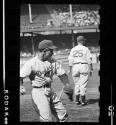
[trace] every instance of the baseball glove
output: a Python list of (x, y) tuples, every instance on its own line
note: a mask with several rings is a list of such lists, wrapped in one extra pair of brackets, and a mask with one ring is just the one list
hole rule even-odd
[(29, 76), (30, 81), (34, 80), (35, 78), (35, 72), (33, 70)]
[(68, 97), (70, 100), (71, 101), (73, 101), (73, 90), (71, 86), (72, 85), (68, 85), (64, 86), (64, 92)]

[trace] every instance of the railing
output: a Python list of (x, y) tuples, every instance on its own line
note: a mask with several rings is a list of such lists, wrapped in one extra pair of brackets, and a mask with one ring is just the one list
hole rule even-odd
[(67, 30), (78, 30), (91, 29), (97, 29), (95, 30), (99, 29), (98, 26), (89, 26), (75, 27), (76, 26), (72, 27), (74, 26), (66, 27), (57, 27), (49, 28), (45, 25), (39, 26), (41, 25), (37, 26), (39, 25), (35, 25), (31, 26), (21, 26), (20, 28), (20, 32), (23, 32), (21, 33), (26, 32), (41, 32), (50, 31), (54, 31)]

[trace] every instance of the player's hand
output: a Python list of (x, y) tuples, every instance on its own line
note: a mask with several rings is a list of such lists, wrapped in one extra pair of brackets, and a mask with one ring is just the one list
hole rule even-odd
[(26, 90), (24, 86), (22, 84), (20, 87), (20, 94), (23, 95), (26, 93)]
[(51, 88), (47, 88), (47, 86), (44, 91), (44, 94), (48, 96), (50, 96), (52, 91), (51, 92)]
[(66, 84), (63, 89), (64, 93), (67, 94), (68, 97), (70, 101), (73, 101), (73, 90), (71, 85), (70, 84)]

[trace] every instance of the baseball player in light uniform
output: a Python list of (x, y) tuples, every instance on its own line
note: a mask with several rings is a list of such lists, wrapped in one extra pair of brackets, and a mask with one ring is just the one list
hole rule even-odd
[(68, 59), (69, 61), (70, 72), (72, 75), (73, 80), (75, 85), (75, 89), (76, 103), (77, 105), (81, 104), (82, 106), (87, 104), (86, 100), (85, 102), (85, 98), (87, 87), (88, 79), (90, 71), (92, 71), (93, 70), (92, 65), (92, 57), (89, 49), (83, 45), (86, 39), (85, 40), (84, 36), (79, 36), (78, 35), (77, 40), (78, 45), (71, 49)]
[(55, 117), (56, 116), (58, 122), (64, 122), (67, 120), (68, 116), (66, 110), (61, 101), (53, 91), (51, 88), (51, 84), (53, 80), (53, 75), (56, 74), (64, 84), (64, 91), (72, 102), (73, 98), (73, 90), (70, 85), (68, 78), (68, 77), (65, 72), (60, 63), (56, 61), (56, 60), (52, 58), (53, 53), (53, 49), (54, 49), (58, 48), (52, 44), (54, 43), (50, 40), (44, 40), (40, 42), (38, 47), (39, 49), (38, 55), (27, 62), (24, 65), (20, 71), (20, 82), (21, 86), (20, 91), (21, 93), (22, 87), (24, 90), (23, 81), (24, 78), (29, 76), (30, 80), (31, 80), (33, 89), (32, 88), (31, 96), (32, 94), (32, 99), (34, 106), (39, 114), (40, 120), (42, 122), (52, 122), (52, 113)]

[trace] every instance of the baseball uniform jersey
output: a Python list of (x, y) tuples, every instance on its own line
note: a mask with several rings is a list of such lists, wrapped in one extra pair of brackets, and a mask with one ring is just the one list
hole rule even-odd
[(72, 75), (75, 85), (75, 95), (81, 94), (79, 95), (85, 95), (86, 93), (87, 85), (88, 81), (89, 65), (90, 63), (91, 65), (91, 57), (92, 57), (90, 52), (88, 48), (82, 45), (78, 45), (73, 48), (72, 49), (70, 53), (68, 58), (69, 62), (69, 66), (72, 66)]
[[(47, 87), (44, 85), (47, 83), (45, 78), (45, 74), (49, 72), (49, 77), (51, 80), (51, 82), (54, 74), (55, 74), (59, 76), (65, 73), (64, 69), (62, 68), (61, 64), (54, 59), (52, 58), (48, 61), (44, 61), (44, 62), (39, 59), (38, 56), (37, 56), (32, 59), (26, 62), (20, 71), (20, 77), (22, 77), (24, 78), (30, 75), (32, 71), (35, 72), (35, 78), (32, 82), (33, 89), (32, 90), (32, 99), (36, 108), (36, 109), (39, 113), (40, 119), (41, 121), (48, 122), (52, 121), (52, 117), (51, 112), (61, 121), (67, 119), (67, 115), (66, 110), (62, 103), (58, 98), (56, 94), (52, 91), (51, 86)], [(55, 110), (56, 111), (52, 110), (50, 110), (54, 108)]]
[(86, 47), (82, 45), (78, 45), (73, 48), (72, 49), (68, 58), (69, 62), (69, 66), (72, 66), (73, 64), (81, 62), (82, 63), (86, 63), (90, 64), (91, 63), (91, 59), (90, 59), (92, 56), (89, 49)]

